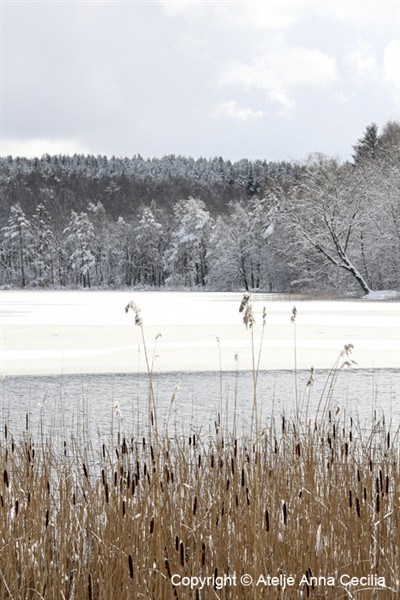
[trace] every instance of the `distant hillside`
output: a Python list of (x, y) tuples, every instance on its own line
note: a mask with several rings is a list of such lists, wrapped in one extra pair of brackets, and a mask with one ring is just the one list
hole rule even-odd
[(27, 215), (31, 216), (41, 203), (49, 212), (55, 225), (64, 226), (72, 211), (85, 211), (89, 203), (101, 202), (110, 217), (132, 218), (139, 207), (154, 202), (159, 207), (170, 211), (178, 200), (192, 196), (203, 200), (211, 213), (225, 212), (228, 202), (243, 200), (265, 192), (271, 179), (281, 184), (292, 169), (291, 164), (286, 162), (251, 161), (244, 159), (237, 162), (226, 161), (221, 158), (196, 159), (172, 155), (161, 158), (145, 159), (139, 155), (132, 158), (109, 158), (102, 156), (52, 156), (46, 155), (32, 159), (13, 157), (0, 158), (0, 190), (1, 196), (0, 219), (2, 223), (7, 220), (10, 207), (18, 203)]

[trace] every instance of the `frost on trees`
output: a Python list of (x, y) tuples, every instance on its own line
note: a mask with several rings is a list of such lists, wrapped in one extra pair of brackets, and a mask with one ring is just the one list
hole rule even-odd
[(269, 239), (272, 235), (274, 230), (274, 225), (271, 208), (267, 200), (255, 198), (246, 202), (232, 204), (230, 214), (223, 217), (218, 217), (212, 229), (207, 257), (209, 268), (207, 281), (213, 289), (269, 289), (271, 280), (271, 257)]
[(42, 204), (39, 204), (32, 218), (32, 241), (31, 245), (32, 251), (32, 264), (33, 280), (34, 284), (43, 287), (50, 285), (54, 285), (56, 280), (57, 256), (57, 246), (52, 227), (52, 220), (46, 207)]
[(281, 218), (286, 228), (287, 239), (290, 240), (291, 252), (297, 252), (304, 256), (307, 251), (307, 247), (323, 259), (318, 264), (318, 269), (313, 271), (308, 260), (308, 272), (303, 274), (311, 279), (321, 272), (333, 267), (348, 274), (359, 286), (366, 295), (371, 289), (369, 279), (362, 260), (362, 232), (366, 220), (367, 196), (351, 165), (339, 165), (334, 161), (322, 159), (319, 163), (303, 168), (287, 192), (281, 189), (280, 198), (282, 206)]
[(203, 201), (191, 197), (188, 199), (177, 202), (174, 207), (175, 219), (174, 234), (171, 239), (171, 244), (165, 254), (165, 261), (166, 269), (169, 274), (167, 283), (171, 285), (194, 287), (205, 286), (207, 276), (207, 264), (206, 255), (212, 223), (212, 219)]
[(68, 257), (69, 261), (69, 266), (73, 274), (76, 286), (91, 287), (91, 272), (95, 262), (95, 258), (92, 252), (94, 237), (94, 230), (93, 225), (89, 219), (87, 213), (82, 212), (79, 214), (72, 210), (69, 225), (64, 231), (66, 235), (67, 246), (70, 253)]
[(6, 282), (12, 285), (17, 284), (24, 288), (27, 284), (29, 262), (31, 258), (31, 243), (32, 235), (30, 222), (26, 217), (24, 212), (19, 204), (11, 207), (7, 225), (2, 228), (3, 237), (2, 252), (2, 264), (6, 272)]
[(157, 220), (154, 214), (154, 209), (150, 207), (144, 207), (141, 212), (138, 224), (133, 231), (135, 253), (134, 257), (135, 267), (135, 282), (147, 286), (160, 287), (164, 282), (163, 255), (165, 248), (165, 233), (163, 225)]

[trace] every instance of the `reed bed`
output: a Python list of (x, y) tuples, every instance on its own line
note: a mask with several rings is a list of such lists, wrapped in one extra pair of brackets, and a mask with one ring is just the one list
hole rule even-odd
[[(238, 437), (235, 418), (231, 432), (224, 425), (222, 389), (214, 433), (176, 431), (172, 437), (168, 426), (159, 430), (151, 359), (146, 352), (148, 371), (148, 425), (146, 434), (126, 432), (112, 422), (109, 440), (94, 447), (83, 422), (82, 431), (48, 437), (44, 426), (32, 433), (28, 414), (23, 432), (11, 432), (6, 422), (0, 439), (0, 599), (44, 600), (152, 600), (341, 599), (379, 600), (397, 598), (400, 590), (400, 533), (399, 522), (400, 467), (400, 436), (383, 418), (373, 420), (368, 431), (349, 415), (332, 407), (332, 390), (343, 361), (351, 366), (352, 343), (345, 346), (329, 375), (316, 414), (309, 413), (309, 390), (315, 380), (313, 367), (302, 403), (298, 394), (296, 352), (295, 357), (295, 409), (292, 415), (274, 417), (273, 410), (267, 421), (259, 414), (257, 387), (261, 350), (255, 347), (253, 329), (255, 321), (249, 293), (244, 295), (240, 310), (252, 341), (252, 421), (247, 435)], [(135, 313), (135, 325), (141, 328), (144, 348), (146, 344), (140, 309), (131, 301), (124, 310)], [(267, 322), (265, 309), (262, 316), (262, 336)], [(297, 312), (294, 307), (291, 320), (294, 327)]]
[(398, 437), (381, 424), (365, 434), (351, 420), (346, 424), (330, 412), (323, 419), (303, 424), (282, 417), (254, 440), (224, 439), (219, 432), (207, 440), (195, 433), (155, 439), (129, 438), (119, 432), (113, 445), (104, 444), (97, 450), (79, 448), (72, 438), (54, 444), (44, 438), (35, 441), (27, 429), (18, 440), (5, 428), (0, 448), (2, 470), (0, 486), (0, 597), (19, 599), (125, 599), (222, 598), (226, 599), (267, 598), (397, 598), (399, 590), (400, 558), (399, 500), (400, 482)]

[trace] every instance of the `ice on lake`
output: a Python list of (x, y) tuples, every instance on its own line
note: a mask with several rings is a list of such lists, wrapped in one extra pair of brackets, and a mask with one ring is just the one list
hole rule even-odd
[[(244, 327), (239, 307), (242, 294), (229, 293), (57, 291), (2, 291), (0, 297), (1, 336), (0, 373), (2, 420), (23, 428), (27, 413), (36, 422), (46, 416), (48, 427), (54, 431), (73, 429), (76, 424), (91, 423), (92, 431), (107, 432), (116, 414), (113, 406), (117, 402), (121, 420), (119, 424), (130, 429), (146, 427), (148, 385), (144, 347), (140, 327), (135, 326), (133, 312), (123, 310), (131, 299), (140, 307), (149, 361), (152, 369), (159, 421), (212, 429), (218, 414), (223, 414), (228, 428), (236, 416), (245, 429), (250, 424), (252, 412), (252, 333)], [(259, 361), (258, 395), (260, 415), (266, 423), (274, 411), (278, 415), (293, 411), (296, 382), (300, 404), (310, 403), (310, 411), (317, 411), (332, 367), (336, 365), (335, 385), (329, 403), (334, 411), (339, 404), (343, 412), (369, 422), (381, 414), (398, 423), (400, 418), (400, 304), (396, 302), (380, 302), (359, 300), (325, 301), (257, 294), (252, 297), (256, 322), (253, 332), (256, 365)], [(311, 365), (315, 368), (315, 384), (311, 390), (306, 386)], [(345, 343), (354, 345), (353, 354), (340, 356)], [(266, 324), (261, 345), (263, 307), (266, 307)], [(295, 325), (290, 321), (294, 304), (297, 309)], [(350, 370), (344, 364), (348, 359), (356, 361)], [(176, 401), (171, 402), (177, 388)]]
[[(1, 344), (0, 373), (4, 376), (85, 373), (134, 373), (147, 371), (141, 329), (135, 325), (133, 312), (125, 313), (125, 307), (131, 299), (140, 307), (149, 359), (155, 372), (249, 370), (252, 365), (250, 332), (244, 327), (239, 309), (242, 293), (231, 293), (72, 291), (0, 291)], [(273, 295), (255, 294), (252, 298), (256, 322), (253, 342), (258, 353), (262, 328), (262, 313), (264, 305), (267, 312), (260, 362), (260, 370), (283, 369), (308, 368), (329, 369), (334, 364), (344, 344), (354, 344), (353, 359), (364, 369), (400, 368), (400, 303), (357, 300), (332, 301), (277, 297)], [(290, 320), (294, 303), (298, 307), (295, 327)]]

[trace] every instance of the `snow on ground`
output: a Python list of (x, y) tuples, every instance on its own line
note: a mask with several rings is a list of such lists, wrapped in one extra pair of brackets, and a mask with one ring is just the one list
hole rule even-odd
[(400, 302), (400, 293), (399, 291), (391, 290), (381, 290), (375, 291), (371, 290), (369, 293), (364, 296), (364, 299), (371, 300), (399, 300)]
[[(0, 375), (37, 374), (132, 372), (145, 371), (146, 367), (140, 328), (134, 325), (134, 314), (123, 309), (131, 299), (141, 308), (149, 359), (156, 371), (213, 371), (251, 368), (251, 333), (245, 329), (239, 309), (241, 293), (54, 291), (9, 291), (0, 291)], [(295, 360), (295, 336), (297, 368), (331, 368), (345, 344), (354, 344), (353, 358), (361, 368), (400, 368), (400, 302), (365, 302), (361, 300), (330, 301), (302, 300), (258, 294), (253, 297), (256, 322), (254, 337), (257, 354), (262, 328), (262, 309), (266, 306), (267, 314), (260, 369), (293, 369)], [(295, 327), (290, 321), (294, 303), (298, 310)]]

